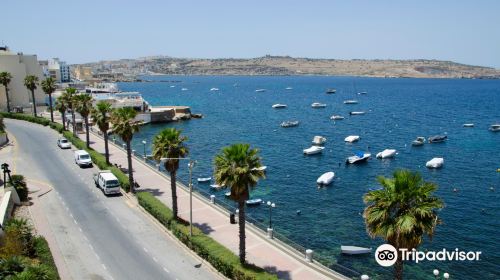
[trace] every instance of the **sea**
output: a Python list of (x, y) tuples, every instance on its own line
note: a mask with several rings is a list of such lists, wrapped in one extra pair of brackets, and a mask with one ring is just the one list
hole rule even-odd
[[(390, 177), (396, 169), (404, 168), (419, 172), (424, 179), (440, 186), (435, 194), (444, 200), (445, 206), (438, 214), (441, 221), (431, 239), (426, 237), (419, 249), (423, 251), (444, 250), (481, 251), (480, 261), (426, 261), (405, 264), (405, 279), (434, 279), (432, 270), (450, 273), (450, 279), (498, 279), (500, 272), (500, 169), (500, 132), (489, 132), (489, 125), (500, 122), (500, 81), (475, 79), (430, 79), (309, 76), (143, 76), (148, 82), (118, 83), (122, 91), (139, 91), (151, 105), (189, 105), (193, 113), (203, 114), (203, 118), (169, 123), (144, 125), (134, 136), (133, 147), (140, 154), (144, 148), (149, 155), (153, 137), (164, 128), (175, 127), (188, 137), (189, 157), (198, 162), (193, 171), (193, 178), (213, 176), (213, 158), (224, 147), (234, 143), (249, 143), (251, 147), (259, 149), (263, 164), (267, 166), (266, 176), (251, 193), (251, 197), (275, 203), (271, 218), (277, 236), (299, 250), (313, 249), (315, 258), (334, 269), (356, 278), (361, 274), (367, 274), (373, 279), (392, 279), (392, 269), (379, 266), (375, 261), (374, 254), (355, 256), (341, 255), (340, 245), (349, 245), (376, 248), (385, 242), (379, 238), (371, 239), (367, 233), (362, 215), (365, 205), (362, 198), (368, 191), (381, 188), (377, 181), (378, 176)], [(269, 226), (270, 212), (266, 204), (248, 208), (248, 220), (263, 229)], [(208, 185), (194, 181), (194, 189), (205, 196), (215, 195), (217, 203), (233, 211), (236, 205), (226, 198), (223, 191), (212, 191)], [(302, 150), (311, 146), (312, 138), (317, 135), (326, 137), (325, 149), (321, 155), (305, 156)], [(447, 135), (447, 142), (413, 147), (410, 143), (418, 136), (428, 137), (435, 135)], [(373, 156), (367, 163), (356, 165), (345, 165), (345, 159), (359, 151), (370, 152)], [(315, 183), (318, 177), (329, 170), (335, 172), (334, 183), (319, 189)], [(435, 157), (444, 157), (444, 167), (434, 170), (426, 169), (425, 163)], [(376, 159), (375, 154), (385, 149), (397, 149), (397, 155), (392, 159)], [(187, 161), (179, 169), (179, 179), (187, 185), (188, 179)], [(298, 127), (282, 128), (280, 122), (298, 119)], [(360, 135), (360, 141), (351, 144), (343, 141), (348, 135)], [(310, 107), (313, 102), (326, 103), (326, 108), (318, 109)], [(272, 105), (278, 103), (287, 104), (287, 109), (273, 109)], [(332, 121), (330, 115), (344, 115), (344, 120)], [(342, 101), (355, 98), (360, 103), (348, 105)], [(326, 88), (336, 88), (336, 94), (325, 94)], [(348, 115), (352, 111), (366, 111), (365, 115)], [(473, 128), (463, 127), (463, 123), (475, 123)], [(266, 89), (262, 93), (255, 89)]]

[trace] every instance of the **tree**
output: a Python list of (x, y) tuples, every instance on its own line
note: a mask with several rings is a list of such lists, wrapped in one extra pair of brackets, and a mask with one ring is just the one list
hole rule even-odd
[(42, 81), (41, 84), (43, 92), (49, 96), (49, 106), (51, 117), (51, 122), (54, 122), (53, 113), (52, 94), (56, 89), (56, 82), (52, 77), (48, 77), (48, 78)]
[(111, 104), (105, 101), (99, 101), (96, 105), (96, 107), (91, 111), (92, 121), (97, 125), (99, 129), (103, 134), (104, 138), (105, 150), (106, 164), (110, 165), (109, 157), (108, 138), (109, 137), (108, 132), (110, 128), (110, 120), (109, 118), (112, 111)]
[(66, 111), (68, 108), (68, 104), (70, 97), (68, 93), (64, 92), (62, 95), (57, 98), (56, 105), (56, 110), (57, 110), (61, 113), (61, 117), (63, 125), (63, 129), (66, 130)]
[(24, 82), (25, 87), (29, 90), (30, 90), (31, 94), (33, 106), (33, 112), (34, 116), (37, 116), (36, 105), (35, 95), (34, 92), (37, 88), (39, 80), (40, 79), (36, 76), (32, 75), (29, 75), (25, 77)]
[(166, 128), (156, 135), (153, 140), (153, 153), (152, 151), (153, 158), (159, 161), (163, 158), (169, 158), (164, 161), (164, 167), (170, 174), (171, 179), (172, 205), (173, 215), (176, 220), (178, 216), (176, 185), (176, 173), (179, 167), (179, 158), (183, 158), (187, 156), (189, 152), (188, 148), (183, 143), (189, 139), (185, 136), (181, 136), (181, 131), (174, 128)]
[(244, 265), (246, 256), (245, 247), (245, 240), (246, 236), (245, 229), (245, 201), (249, 199), (250, 189), (256, 186), (260, 178), (265, 178), (265, 172), (258, 168), (262, 166), (261, 159), (258, 155), (259, 151), (256, 149), (251, 149), (249, 144), (233, 144), (233, 145), (223, 148), (220, 154), (216, 155), (214, 162), (215, 168), (214, 175), (216, 183), (223, 187), (230, 187), (230, 198), (238, 203), (239, 215), (239, 235), (240, 239), (239, 246), (239, 254), (240, 262)]
[(139, 123), (133, 120), (137, 113), (133, 108), (128, 107), (126, 108), (120, 108), (113, 111), (111, 115), (111, 122), (113, 125), (112, 131), (120, 137), (126, 144), (128, 165), (128, 170), (130, 189), (132, 193), (135, 193), (135, 188), (134, 184), (132, 162), (131, 147), (131, 143), (134, 133), (139, 130)]
[[(396, 170), (393, 175), (393, 178), (378, 177), (378, 182), (382, 185), (382, 189), (368, 192), (364, 197), (364, 201), (367, 205), (364, 211), (363, 216), (365, 220), (367, 231), (371, 238), (379, 237), (383, 238), (389, 244), (395, 247), (398, 252), (400, 248), (405, 248), (409, 250), (416, 248), (421, 244), (423, 235), (427, 235), (432, 238), (435, 228), (440, 221), (437, 214), (437, 210), (444, 207), (442, 200), (432, 194), (438, 188), (434, 183), (424, 182), (422, 178), (418, 172), (412, 172), (408, 170)], [(396, 261), (394, 273), (394, 279), (400, 280), (403, 279), (403, 263), (400, 253), (397, 261)]]
[(7, 112), (11, 112), (9, 95), (9, 90), (8, 86), (11, 81), (12, 77), (12, 76), (9, 72), (3, 71), (5, 72), (0, 72), (0, 84), (2, 84), (5, 88), (6, 99), (7, 107)]
[(84, 93), (83, 94), (75, 95), (75, 101), (76, 105), (75, 110), (84, 118), (86, 134), (86, 145), (88, 149), (90, 147), (89, 140), (89, 115), (92, 109), (92, 98), (93, 97), (88, 94)]
[(78, 91), (74, 88), (73, 88), (69, 87), (71, 88), (66, 88), (66, 92), (67, 94), (65, 97), (65, 101), (69, 110), (70, 110), (72, 115), (72, 119), (73, 135), (75, 136), (77, 135), (76, 130), (76, 124), (75, 113), (76, 101), (75, 96), (77, 92)]

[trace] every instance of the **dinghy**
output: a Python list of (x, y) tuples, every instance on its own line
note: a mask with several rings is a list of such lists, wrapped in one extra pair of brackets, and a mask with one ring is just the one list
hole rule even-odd
[(368, 160), (371, 156), (371, 154), (360, 151), (358, 151), (355, 155), (351, 156), (346, 159), (346, 163), (350, 164), (354, 164), (364, 162)]
[(197, 178), (197, 181), (201, 183), (208, 182), (211, 180), (211, 177), (205, 177), (203, 178)]
[(426, 163), (426, 167), (429, 168), (438, 168), (442, 167), (444, 163), (444, 159), (442, 158), (434, 158), (432, 159)]
[(317, 179), (317, 184), (320, 186), (324, 186), (328, 185), (333, 181), (335, 174), (334, 172), (327, 172), (323, 174)]
[(262, 204), (262, 199), (258, 198), (259, 199), (255, 199), (247, 200), (246, 203), (249, 207), (250, 206), (258, 205)]
[(396, 150), (394, 149), (385, 149), (384, 151), (377, 153), (376, 157), (379, 158), (383, 159), (386, 158), (391, 158), (395, 156), (396, 152)]
[(360, 137), (356, 135), (352, 135), (347, 137), (346, 137), (344, 141), (347, 142), (352, 143), (357, 141), (361, 138)]
[(306, 155), (311, 155), (321, 153), (323, 149), (325, 149), (324, 147), (314, 146), (310, 146), (312, 147), (303, 150), (303, 153)]
[(315, 145), (321, 145), (325, 143), (327, 139), (325, 137), (321, 136), (314, 136), (312, 143)]
[(355, 246), (346, 246), (342, 245), (341, 248), (341, 252), (344, 254), (353, 255), (362, 254), (366, 254), (370, 253), (372, 249), (370, 248), (361, 247)]

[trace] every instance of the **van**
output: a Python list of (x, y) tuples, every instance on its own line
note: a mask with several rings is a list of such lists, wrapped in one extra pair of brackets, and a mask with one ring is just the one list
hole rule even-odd
[(90, 156), (89, 153), (84, 150), (78, 150), (74, 152), (74, 155), (75, 163), (81, 167), (84, 166), (92, 166), (92, 161)]
[(117, 178), (109, 170), (103, 170), (93, 175), (96, 186), (100, 188), (104, 193), (106, 195), (115, 194), (119, 194), (120, 192), (120, 184)]

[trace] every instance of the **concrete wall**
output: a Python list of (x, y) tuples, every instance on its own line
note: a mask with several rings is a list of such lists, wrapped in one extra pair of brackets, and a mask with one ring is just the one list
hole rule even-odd
[(7, 133), (0, 133), (0, 147), (6, 144), (8, 141)]
[[(9, 95), (11, 103), (11, 108), (15, 107), (15, 106), (30, 107), (31, 97), (31, 93), (24, 85), (24, 78), (28, 75), (35, 75), (40, 79), (40, 83), (44, 79), (42, 67), (38, 63), (36, 55), (21, 55), (4, 52), (0, 52), (0, 72), (7, 71), (12, 75), (12, 79), (9, 85)], [(45, 100), (43, 91), (39, 85), (35, 92), (35, 96), (36, 104), (43, 105)], [(0, 110), (7, 110), (5, 90), (3, 86), (0, 86)]]

